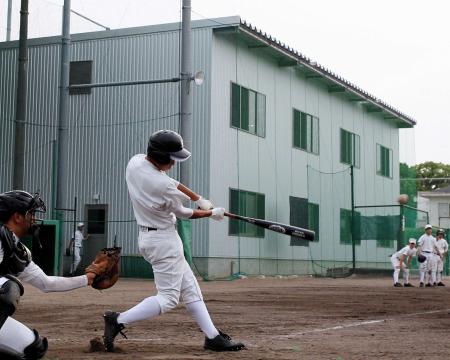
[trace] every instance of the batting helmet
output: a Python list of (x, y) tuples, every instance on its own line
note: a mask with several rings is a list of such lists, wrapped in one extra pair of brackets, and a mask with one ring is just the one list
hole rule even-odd
[(427, 257), (421, 254), (420, 253), (417, 257), (418, 262), (421, 263), (425, 262), (427, 258)]
[(443, 229), (439, 229), (436, 233), (436, 237), (437, 235), (441, 235), (444, 236), (445, 235), (445, 231)]
[(147, 155), (153, 159), (160, 164), (164, 165), (169, 164), (171, 160), (173, 160), (181, 162), (186, 160), (192, 155), (189, 151), (183, 147), (183, 140), (181, 136), (177, 133), (173, 131), (169, 130), (159, 130), (152, 134), (149, 139), (147, 150)]
[(41, 198), (37, 192), (33, 195), (25, 191), (19, 190), (14, 190), (0, 194), (0, 221), (7, 221), (13, 214), (17, 212), (22, 214), (26, 214), (28, 212), (46, 212), (46, 207), (44, 202)]

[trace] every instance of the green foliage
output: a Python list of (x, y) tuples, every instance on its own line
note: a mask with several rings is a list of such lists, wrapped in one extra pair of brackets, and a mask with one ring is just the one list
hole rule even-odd
[(415, 200), (417, 195), (417, 181), (415, 181), (416, 177), (416, 167), (414, 166), (409, 167), (406, 163), (400, 163), (400, 194), (407, 194), (409, 198), (408, 205), (414, 207), (418, 206)]
[[(418, 165), (416, 167), (417, 178), (450, 178), (450, 165), (445, 164), (441, 163), (437, 163), (429, 161)], [(417, 191), (430, 191), (445, 187), (450, 185), (450, 180), (431, 180), (419, 181), (417, 183)]]

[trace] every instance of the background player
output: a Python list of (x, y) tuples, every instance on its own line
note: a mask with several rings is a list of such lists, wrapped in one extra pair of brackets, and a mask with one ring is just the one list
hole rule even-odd
[[(204, 348), (216, 351), (237, 351), (244, 348), (243, 343), (234, 343), (229, 336), (216, 329), (205, 306), (199, 285), (192, 271), (184, 257), (182, 242), (175, 228), (176, 217), (193, 219), (211, 217), (216, 220), (222, 220), (224, 216), (224, 208), (212, 208), (212, 203), (168, 176), (165, 171), (170, 170), (176, 161), (186, 161), (192, 154), (184, 148), (181, 136), (175, 132), (168, 130), (160, 130), (151, 135), (146, 154), (138, 154), (131, 158), (126, 169), (126, 180), (129, 194), (139, 229), (138, 241), (140, 254), (152, 265), (157, 295), (148, 297), (132, 308), (122, 313), (109, 311), (104, 314), (105, 326), (104, 339), (105, 351), (114, 352), (114, 340), (117, 335), (126, 325), (141, 320), (153, 318), (176, 307), (181, 299), (189, 312), (205, 335)], [(193, 200), (199, 208), (194, 210), (183, 206), (183, 202)]]
[(425, 233), (419, 238), (418, 243), (418, 252), (423, 255), (428, 259), (419, 265), (420, 279), (420, 287), (424, 287), (425, 276), (426, 272), (430, 270), (431, 275), (427, 282), (427, 286), (432, 286), (432, 284), (436, 282), (436, 275), (437, 265), (436, 260), (434, 254), (436, 250), (436, 239), (432, 235), (432, 227), (429, 223), (425, 227)]
[(75, 232), (73, 237), (72, 237), (68, 246), (69, 250), (73, 248), (73, 261), (71, 266), (70, 275), (74, 275), (81, 261), (81, 250), (83, 245), (83, 241), (89, 239), (89, 234), (85, 237), (83, 233), (84, 227), (84, 223), (81, 222), (77, 224), (77, 229)]
[(448, 251), (448, 244), (444, 237), (445, 233), (443, 229), (439, 229), (436, 234), (436, 238), (437, 258), (436, 256), (437, 262), (437, 276), (436, 278), (437, 282), (437, 286), (445, 286), (445, 285), (442, 281), (442, 274), (444, 267), (445, 261)]
[(393, 277), (394, 283), (394, 287), (402, 287), (402, 284), (399, 283), (399, 273), (403, 268), (403, 286), (408, 287), (413, 287), (413, 285), (409, 283), (409, 268), (412, 258), (416, 255), (417, 251), (416, 246), (416, 239), (410, 237), (409, 244), (391, 256), (391, 262), (393, 266), (394, 270)]

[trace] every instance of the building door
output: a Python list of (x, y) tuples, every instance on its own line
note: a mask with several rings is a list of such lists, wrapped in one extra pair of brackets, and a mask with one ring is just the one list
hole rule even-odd
[(91, 263), (95, 257), (96, 253), (107, 246), (107, 234), (108, 224), (107, 220), (108, 216), (108, 204), (96, 204), (94, 205), (86, 204), (85, 208), (86, 230), (86, 234), (90, 235), (84, 242), (80, 269), (83, 268)]

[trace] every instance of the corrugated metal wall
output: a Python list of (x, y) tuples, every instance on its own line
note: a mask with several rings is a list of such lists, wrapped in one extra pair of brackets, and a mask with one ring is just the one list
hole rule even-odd
[[(84, 220), (84, 204), (108, 204), (108, 236), (110, 245), (116, 233), (118, 243), (123, 249), (124, 254), (137, 254), (137, 229), (128, 196), (124, 177), (126, 165), (130, 157), (137, 153), (145, 153), (149, 136), (153, 131), (163, 128), (179, 130), (179, 83), (162, 84), (93, 89), (90, 95), (71, 95), (69, 102), (69, 146), (70, 152), (64, 162), (71, 180), (65, 187), (64, 207), (70, 208), (77, 196), (79, 220)], [(73, 36), (71, 49), (71, 61), (92, 60), (92, 82), (108, 82), (171, 78), (179, 76), (180, 63), (179, 52), (180, 47), (179, 26), (174, 23), (170, 26), (150, 27), (150, 32), (140, 29), (134, 34), (131, 30), (113, 32), (114, 36), (106, 37), (106, 32)], [(29, 49), (29, 73), (28, 102), (26, 144), (26, 189), (31, 191), (40, 190), (48, 204), (52, 204), (51, 180), (54, 161), (52, 157), (58, 113), (59, 60), (60, 47), (58, 38), (34, 40)], [(192, 188), (207, 197), (209, 190), (209, 134), (209, 81), (211, 28), (193, 28), (194, 46), (194, 69), (206, 71), (206, 78), (203, 86), (194, 88), (194, 127), (192, 168), (193, 178)], [(13, 129), (17, 51), (11, 43), (0, 47), (1, 101), (0, 115), (1, 165), (0, 191), (10, 190), (12, 182)], [(193, 255), (203, 256), (207, 254), (208, 221), (197, 221), (193, 228)], [(68, 224), (63, 229), (65, 239), (69, 239), (72, 225)], [(177, 167), (170, 175), (176, 178), (178, 174)], [(71, 214), (67, 213), (64, 218), (71, 220)], [(93, 199), (97, 193), (100, 199)]]

